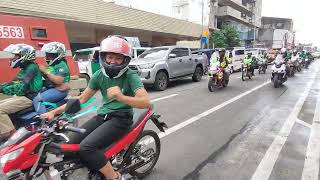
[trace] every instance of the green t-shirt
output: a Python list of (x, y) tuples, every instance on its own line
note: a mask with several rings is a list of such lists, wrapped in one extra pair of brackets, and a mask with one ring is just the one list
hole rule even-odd
[(28, 76), (31, 72), (32, 74), (31, 76), (33, 77), (31, 81), (28, 84), (26, 88), (27, 90), (28, 91), (32, 93), (36, 93), (40, 91), (42, 89), (43, 85), (42, 75), (40, 70), (38, 66), (35, 64), (29, 64), (25, 71), (21, 69), (17, 76), (17, 79), (23, 81), (24, 77)]
[[(50, 74), (64, 77), (64, 82), (69, 82), (70, 80), (70, 75), (68, 66), (65, 60), (61, 60), (59, 63), (49, 66), (47, 66), (47, 70), (48, 70)], [(48, 87), (53, 86), (53, 84), (46, 76), (45, 78), (46, 82), (46, 86)]]
[(103, 104), (98, 110), (98, 114), (100, 114), (104, 115), (109, 113), (112, 112), (120, 110), (126, 110), (132, 113), (132, 107), (128, 105), (118, 101), (114, 99), (109, 99), (107, 96), (107, 89), (111, 87), (118, 86), (121, 90), (124, 95), (134, 97), (137, 90), (144, 87), (143, 83), (141, 82), (140, 78), (135, 72), (130, 69), (128, 69), (121, 77), (117, 78), (110, 79), (110, 78), (105, 76), (101, 70), (99, 70), (95, 73), (94, 74), (89, 82), (89, 86), (88, 87), (93, 90), (100, 90), (103, 98)]

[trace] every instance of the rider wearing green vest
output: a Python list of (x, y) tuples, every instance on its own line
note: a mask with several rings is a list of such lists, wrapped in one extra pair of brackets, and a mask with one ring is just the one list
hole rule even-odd
[(249, 67), (249, 71), (250, 69), (253, 77), (254, 76), (254, 72), (253, 61), (254, 61), (252, 55), (252, 53), (250, 52), (245, 56), (245, 60), (244, 58), (243, 63)]
[(229, 80), (229, 73), (225, 70), (228, 66), (230, 63), (229, 59), (225, 54), (226, 50), (222, 48), (220, 49), (219, 50), (219, 57), (215, 56), (211, 56), (210, 64), (212, 64), (216, 62), (220, 62), (220, 66), (224, 68), (224, 76), (227, 81)]

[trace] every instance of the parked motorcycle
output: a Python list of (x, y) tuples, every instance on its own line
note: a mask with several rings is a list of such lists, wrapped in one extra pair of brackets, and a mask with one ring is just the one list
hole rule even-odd
[(274, 83), (274, 87), (277, 88), (281, 85), (286, 81), (287, 81), (286, 65), (285, 64), (283, 61), (284, 60), (276, 59), (272, 67), (271, 81)]
[[(79, 100), (72, 99), (68, 101), (65, 113), (61, 115), (49, 123), (44, 124), (36, 131), (30, 131), (25, 128), (19, 129), (4, 145), (0, 153), (2, 169), (9, 180), (16, 180), (20, 179), (27, 180), (40, 179), (53, 180), (65, 180), (77, 170), (81, 170), (87, 172), (87, 179), (105, 179), (99, 172), (88, 172), (78, 156), (80, 148), (80, 144), (66, 144), (69, 140), (65, 133), (69, 131), (83, 134), (86, 130), (70, 126), (70, 117), (77, 118), (82, 114), (76, 114), (81, 108)], [(125, 174), (129, 173), (133, 176), (141, 178), (150, 173), (157, 162), (160, 154), (160, 140), (156, 132), (149, 130), (144, 130), (146, 123), (150, 120), (157, 126), (159, 130), (163, 132), (167, 125), (159, 120), (160, 115), (154, 114), (151, 106), (149, 109), (138, 110), (134, 110), (133, 123), (129, 132), (121, 139), (112, 145), (106, 148), (105, 152), (105, 156), (110, 159), (114, 168), (121, 173)], [(57, 160), (52, 162), (48, 160), (49, 155), (56, 157)]]
[(209, 74), (208, 88), (210, 92), (212, 92), (216, 89), (218, 88), (225, 87), (227, 86), (229, 82), (224, 76), (224, 67), (223, 69), (220, 65), (220, 63), (213, 63), (210, 67)]

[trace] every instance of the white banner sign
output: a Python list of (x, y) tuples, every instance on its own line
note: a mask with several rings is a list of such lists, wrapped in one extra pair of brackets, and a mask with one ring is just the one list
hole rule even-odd
[(10, 39), (24, 39), (24, 34), (23, 27), (11, 26), (1, 26), (0, 24), (0, 39), (5, 39), (3, 38)]

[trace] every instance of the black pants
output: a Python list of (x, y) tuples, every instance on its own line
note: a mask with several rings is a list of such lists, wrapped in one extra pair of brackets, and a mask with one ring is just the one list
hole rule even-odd
[(69, 137), (70, 137), (70, 143), (75, 144), (80, 144), (80, 150), (79, 154), (81, 159), (87, 165), (89, 169), (96, 170), (100, 169), (107, 164), (108, 160), (105, 156), (103, 150), (127, 134), (132, 124), (132, 114), (129, 112), (115, 112), (108, 114), (105, 120), (104, 117), (99, 115), (94, 117), (81, 126), (81, 128), (87, 129), (86, 134), (71, 133)]

